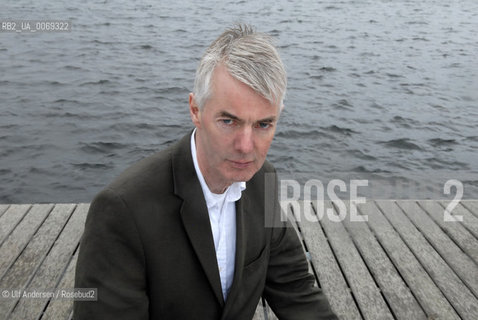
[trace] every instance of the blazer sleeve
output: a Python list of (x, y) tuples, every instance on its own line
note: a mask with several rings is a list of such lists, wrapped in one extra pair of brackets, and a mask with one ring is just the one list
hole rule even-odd
[(74, 320), (111, 319), (149, 319), (148, 310), (149, 302), (146, 290), (145, 267), (145, 257), (139, 234), (134, 219), (122, 198), (110, 190), (104, 190), (95, 198), (90, 207), (85, 225), (85, 230), (81, 241), (75, 276), (75, 288), (97, 288), (97, 301), (74, 301)]

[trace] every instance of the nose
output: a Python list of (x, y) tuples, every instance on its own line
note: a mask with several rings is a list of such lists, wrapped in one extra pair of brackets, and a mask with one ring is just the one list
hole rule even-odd
[(253, 132), (252, 128), (248, 126), (245, 126), (238, 131), (235, 140), (235, 149), (241, 153), (245, 153), (245, 154), (249, 153), (253, 151), (254, 143), (253, 138)]

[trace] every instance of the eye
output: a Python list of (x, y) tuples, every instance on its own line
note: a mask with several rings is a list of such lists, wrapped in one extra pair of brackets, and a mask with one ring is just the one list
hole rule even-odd
[(233, 124), (233, 120), (231, 119), (221, 119), (222, 123), (226, 125), (230, 125)]
[(268, 129), (271, 125), (271, 123), (269, 122), (259, 122), (258, 125), (259, 128), (264, 129)]

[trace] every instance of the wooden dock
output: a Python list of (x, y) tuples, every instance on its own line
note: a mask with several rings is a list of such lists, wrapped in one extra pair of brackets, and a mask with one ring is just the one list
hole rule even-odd
[[(342, 222), (335, 222), (339, 208), (326, 201), (324, 209), (331, 208), (333, 215), (313, 220), (323, 203), (302, 203), (296, 221), (296, 228), (302, 240), (318, 285), (322, 288), (340, 319), (465, 319), (478, 320), (478, 201), (461, 201), (452, 212), (453, 216), (462, 215), (463, 222), (444, 222), (444, 211), (449, 202), (439, 201), (404, 201), (382, 200), (369, 202), (358, 206), (358, 214), (367, 215), (368, 222), (351, 222), (349, 214)], [(67, 299), (15, 297), (15, 290), (54, 290), (74, 287), (74, 273), (80, 240), (89, 204), (45, 204), (23, 205), (0, 205), (0, 295), (0, 319), (72, 319), (72, 299)], [(269, 309), (260, 304), (253, 319), (276, 319)], [(303, 215), (306, 209), (311, 209), (308, 215)], [(346, 208), (350, 212), (348, 202)]]

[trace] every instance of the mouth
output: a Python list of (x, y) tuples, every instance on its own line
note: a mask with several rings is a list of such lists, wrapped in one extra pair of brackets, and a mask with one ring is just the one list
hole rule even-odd
[(229, 161), (233, 167), (239, 169), (243, 169), (247, 168), (253, 164), (253, 161), (235, 161), (229, 160)]

